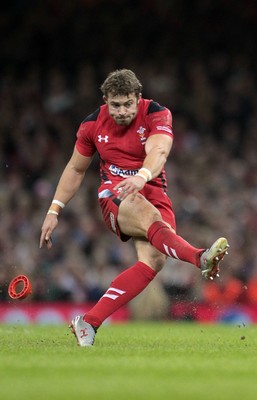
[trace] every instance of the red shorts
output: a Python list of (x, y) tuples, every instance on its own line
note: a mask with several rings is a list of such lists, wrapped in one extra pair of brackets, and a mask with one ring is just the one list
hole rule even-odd
[[(98, 188), (98, 201), (102, 212), (103, 218), (108, 228), (114, 232), (122, 241), (126, 241), (130, 239), (130, 236), (124, 235), (120, 230), (117, 221), (118, 212), (119, 206), (121, 202), (117, 197), (118, 192), (113, 189), (117, 184), (117, 182), (113, 183), (103, 184)], [(146, 184), (140, 192), (147, 200), (159, 210), (164, 221), (171, 225), (174, 230), (176, 230), (176, 222), (171, 200), (169, 198), (162, 188), (150, 184)]]

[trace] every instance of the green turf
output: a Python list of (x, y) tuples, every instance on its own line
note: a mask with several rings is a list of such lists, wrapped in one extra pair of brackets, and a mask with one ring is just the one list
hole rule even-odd
[(201, 325), (190, 323), (131, 323), (131, 324), (103, 326), (96, 337), (95, 347), (89, 348), (81, 348), (76, 346), (74, 338), (65, 326), (14, 326), (0, 325), (0, 393), (1, 399), (16, 400), (88, 399), (99, 400), (173, 399), (177, 400), (194, 399), (200, 400), (257, 399), (257, 326), (215, 325)]

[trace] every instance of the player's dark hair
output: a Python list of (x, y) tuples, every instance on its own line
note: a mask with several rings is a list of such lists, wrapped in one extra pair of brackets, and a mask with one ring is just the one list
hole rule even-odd
[(104, 95), (107, 99), (109, 94), (115, 96), (119, 95), (123, 96), (127, 96), (133, 93), (136, 95), (137, 99), (142, 91), (142, 86), (140, 82), (137, 78), (134, 72), (128, 69), (121, 69), (113, 71), (109, 74), (104, 82), (101, 86), (101, 90)]

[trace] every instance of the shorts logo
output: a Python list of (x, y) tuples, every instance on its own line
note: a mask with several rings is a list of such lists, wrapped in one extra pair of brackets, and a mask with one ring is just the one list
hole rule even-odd
[(106, 144), (108, 141), (109, 136), (107, 135), (106, 134), (103, 138), (101, 135), (98, 135), (98, 142), (100, 142), (104, 141)]
[(111, 211), (109, 217), (110, 215), (110, 221), (112, 229), (116, 234), (115, 218), (113, 213)]

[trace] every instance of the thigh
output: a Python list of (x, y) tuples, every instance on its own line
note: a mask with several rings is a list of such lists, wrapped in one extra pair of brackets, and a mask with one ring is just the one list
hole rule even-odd
[(98, 199), (104, 220), (109, 229), (111, 230), (124, 241), (128, 240), (131, 236), (140, 237), (138, 236), (146, 237), (148, 229), (152, 223), (159, 220), (163, 220), (174, 232), (176, 228), (175, 216), (172, 207), (172, 203), (168, 197), (160, 188), (156, 188), (149, 185), (146, 185), (142, 191), (136, 197), (132, 202), (130, 195), (125, 200), (121, 201), (117, 198), (117, 192), (112, 188), (117, 184), (113, 183), (108, 185), (105, 184), (100, 187), (98, 193)]
[(162, 269), (165, 264), (167, 258), (164, 254), (160, 252), (150, 244), (147, 240), (147, 239), (140, 237), (133, 237), (133, 242), (134, 240), (135, 247), (137, 254), (138, 260), (146, 264), (156, 271), (157, 272), (158, 272)]
[(132, 196), (129, 196), (122, 201), (117, 198), (117, 194), (113, 189), (112, 185), (103, 188), (101, 187), (98, 193), (98, 199), (104, 220), (109, 229), (110, 229), (124, 241), (128, 240), (131, 236), (141, 236), (145, 237), (150, 224), (157, 220), (161, 220), (161, 214), (142, 194), (138, 193), (133, 201), (131, 200)]
[(162, 219), (161, 214), (158, 209), (151, 204), (142, 194), (138, 193), (132, 202), (131, 197), (133, 196), (129, 196), (120, 203), (117, 220), (121, 231), (125, 234), (133, 237), (140, 236), (146, 237), (147, 232), (151, 224), (154, 222)]

